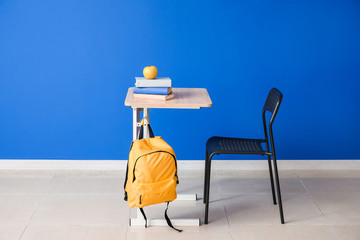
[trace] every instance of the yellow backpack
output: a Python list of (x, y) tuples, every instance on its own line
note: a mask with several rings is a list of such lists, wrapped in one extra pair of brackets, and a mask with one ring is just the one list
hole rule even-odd
[(168, 204), (177, 198), (176, 187), (178, 183), (177, 168), (177, 162), (175, 154), (172, 148), (159, 136), (154, 136), (153, 132), (149, 124), (147, 124), (149, 132), (150, 138), (143, 138), (144, 126), (144, 118), (141, 122), (140, 132), (137, 140), (132, 141), (129, 156), (125, 180), (124, 186), (125, 194), (125, 200), (127, 201), (130, 208), (137, 207), (141, 210), (145, 220), (145, 227), (147, 227), (147, 219), (143, 209), (143, 207), (150, 205), (167, 202), (167, 207), (165, 211), (165, 217), (169, 226), (180, 232), (182, 230), (175, 229), (167, 215)]

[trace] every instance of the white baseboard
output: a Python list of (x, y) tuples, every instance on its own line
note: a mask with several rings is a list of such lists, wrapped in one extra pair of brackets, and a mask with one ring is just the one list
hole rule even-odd
[[(5, 159), (0, 161), (0, 170), (79, 170), (125, 170), (127, 162), (126, 160), (46, 160), (48, 159), (40, 160), (17, 160)], [(360, 160), (356, 159), (357, 160), (278, 160), (278, 166), (279, 170), (360, 170)], [(212, 170), (268, 170), (267, 160), (212, 160)], [(204, 160), (181, 160), (177, 162), (180, 170), (191, 170), (204, 171)]]

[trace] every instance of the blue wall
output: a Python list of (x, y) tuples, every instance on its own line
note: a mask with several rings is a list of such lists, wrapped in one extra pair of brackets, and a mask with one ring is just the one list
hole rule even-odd
[(160, 76), (172, 77), (174, 87), (207, 87), (213, 102), (213, 107), (199, 110), (151, 110), (150, 115), (154, 131), (165, 138), (174, 148), (179, 159), (204, 159), (204, 142), (209, 136), (216, 135), (251, 137), (262, 137), (261, 109), (269, 89), (276, 85), (284, 94), (284, 99), (274, 126), (279, 159), (360, 159), (359, 145), (360, 65), (360, 2), (356, 0), (255, 1), (186, 0), (178, 1), (100, 1), (78, 0), (49, 1), (41, 0), (24, 1), (16, 0), (0, 0), (0, 159), (127, 159), (132, 134), (131, 123), (132, 114), (131, 109), (123, 105), (127, 88), (133, 85), (135, 76), (141, 76), (143, 66), (154, 65), (158, 67)]

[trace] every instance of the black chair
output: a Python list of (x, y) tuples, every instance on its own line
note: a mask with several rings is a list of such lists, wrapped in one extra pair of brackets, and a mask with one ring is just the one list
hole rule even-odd
[[(278, 198), (281, 223), (284, 224), (284, 219), (282, 205), (280, 186), (275, 150), (272, 127), (276, 115), (283, 97), (282, 93), (277, 88), (272, 88), (269, 93), (263, 108), (262, 115), (265, 139), (249, 139), (239, 138), (213, 137), (209, 138), (206, 144), (205, 172), (204, 187), (205, 218), (205, 224), (208, 224), (209, 199), (210, 191), (211, 160), (216, 153), (216, 155), (223, 154), (252, 154), (267, 155), (271, 186), (274, 206), (276, 204), (276, 200), (273, 176), (271, 161), (271, 157), (272, 155), (275, 174), (277, 194), (277, 198)], [(265, 114), (268, 110), (271, 114), (270, 120), (268, 125), (270, 138), (268, 137), (267, 124)], [(266, 150), (263, 150), (262, 143), (266, 143)], [(268, 146), (271, 145), (271, 148)]]

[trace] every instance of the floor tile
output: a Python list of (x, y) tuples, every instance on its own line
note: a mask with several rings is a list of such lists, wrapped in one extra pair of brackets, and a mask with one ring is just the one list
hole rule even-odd
[(122, 240), (126, 239), (127, 230), (127, 226), (118, 226), (114, 227), (100, 226), (60, 226), (38, 225), (31, 225), (33, 226), (28, 226), (21, 239), (22, 240), (78, 240), (82, 239), (87, 240), (97, 240), (101, 239), (112, 240)]
[(333, 178), (331, 179), (340, 178), (360, 178), (360, 170), (296, 170), (295, 173), (301, 178)]
[(0, 178), (3, 177), (16, 177), (20, 178), (25, 177), (43, 177), (52, 178), (55, 174), (56, 170), (6, 170), (2, 169), (1, 171), (0, 169)]
[(230, 227), (233, 240), (261, 240), (265, 239), (270, 240), (303, 240), (307, 239), (316, 240), (337, 240), (336, 236), (330, 226), (298, 226), (288, 225), (283, 225), (245, 225), (232, 225)]
[(57, 171), (53, 179), (49, 188), (49, 193), (52, 194), (124, 194), (124, 188), (123, 188), (125, 176), (125, 171), (83, 171), (65, 170)]
[[(278, 207), (274, 205), (273, 206), (271, 194), (228, 194), (224, 196), (223, 203), (224, 203), (230, 226), (232, 224), (276, 224), (280, 222), (278, 211)], [(211, 205), (210, 203), (209, 217), (212, 214), (211, 209)]]
[[(181, 178), (179, 184), (176, 189), (178, 195), (185, 194), (197, 194), (198, 198), (201, 199), (203, 198), (204, 184), (204, 182), (203, 178)], [(222, 191), (221, 190), (217, 180), (213, 179), (211, 180), (210, 191), (211, 192), (210, 196), (213, 194), (218, 194)]]
[[(230, 193), (271, 193), (271, 186), (269, 172), (267, 171), (215, 171), (215, 177), (211, 183), (216, 182), (221, 190), (221, 192), (225, 194)], [(280, 182), (280, 186), (283, 193), (306, 193), (306, 190), (296, 174), (292, 171), (283, 171), (279, 174)]]
[(204, 171), (192, 170), (194, 171), (186, 170), (178, 169), (178, 175), (180, 179), (185, 178), (199, 179), (203, 179), (204, 175)]
[(337, 225), (339, 226), (333, 226), (333, 228), (336, 234), (338, 240), (359, 240), (360, 238), (360, 225), (341, 225), (343, 226)]
[(125, 201), (123, 201), (123, 194), (114, 195), (96, 194), (85, 194), (81, 195), (77, 194), (51, 194), (44, 197), (40, 204), (38, 209), (34, 215), (30, 224), (39, 225), (90, 225), (101, 226), (128, 225), (129, 209)]
[(99, 177), (64, 177), (66, 176), (60, 177), (58, 176), (53, 179), (49, 188), (49, 194), (123, 194), (124, 190), (123, 186), (124, 180), (119, 178)]
[(30, 193), (28, 194), (46, 193), (49, 189), (52, 176), (19, 176), (14, 175), (10, 176), (0, 176), (0, 194), (25, 194)]
[(328, 219), (325, 217), (317, 205), (312, 195), (308, 194), (283, 194), (283, 205), (284, 215), (285, 221), (287, 225), (328, 225), (329, 223)]
[(301, 179), (309, 193), (322, 193), (343, 194), (351, 194), (356, 193), (354, 194), (360, 193), (360, 178), (303, 178)]
[(220, 225), (216, 224), (214, 225), (205, 225), (198, 227), (179, 227), (184, 231), (180, 233), (168, 227), (150, 227), (146, 229), (139, 227), (129, 227), (127, 236), (127, 240), (180, 240), (188, 239), (205, 240), (231, 240), (231, 237), (229, 227), (226, 225)]
[[(250, 240), (254, 239), (295, 239), (360, 240), (360, 170), (342, 170), (280, 171), (280, 178), (283, 200), (283, 205), (286, 224), (281, 224), (278, 206), (273, 205), (268, 171), (212, 171), (209, 217), (209, 224), (204, 226), (203, 181), (204, 175), (203, 171), (179, 171), (180, 184), (177, 189), (178, 194), (197, 194), (199, 198), (196, 202), (190, 203), (175, 201), (170, 204), (168, 214), (171, 219), (188, 218), (200, 218), (202, 225), (198, 227), (178, 227), (185, 231), (179, 233), (168, 227), (128, 227), (129, 215), (136, 216), (136, 209), (130, 210), (123, 198), (123, 183), (125, 171), (33, 170), (0, 170), (0, 240), (20, 240), (65, 239), (87, 240), (98, 239), (127, 239), (131, 240), (144, 239), (204, 239), (208, 240), (217, 239), (233, 240), (242, 239)], [(165, 203), (144, 208), (148, 217), (164, 219)]]
[(23, 232), (26, 227), (26, 225), (20, 225), (16, 224), (16, 225), (3, 224), (1, 225), (0, 226), (0, 239), (5, 240), (19, 240)]
[(330, 224), (335, 225), (360, 225), (360, 194), (349, 194), (351, 195), (343, 194), (313, 194), (314, 199), (324, 216), (328, 219)]
[(96, 178), (94, 177), (105, 178), (107, 177), (112, 178), (119, 178), (124, 179), (125, 177), (125, 169), (124, 171), (116, 170), (99, 170), (101, 171), (95, 170), (57, 170), (55, 174), (55, 177), (62, 177), (73, 178), (80, 177), (78, 178), (85, 177), (89, 177)]
[(0, 194), (0, 226), (7, 224), (10, 225), (15, 225), (26, 226), (37, 208), (40, 202), (42, 195), (38, 194), (28, 194), (30, 195), (18, 194), (14, 195), (10, 194)]
[[(255, 179), (262, 178), (269, 179), (269, 171), (267, 170), (249, 170), (231, 171), (224, 171), (218, 170), (212, 172), (218, 177), (240, 178), (257, 178)], [(296, 171), (288, 170), (279, 171), (279, 177), (282, 178), (298, 178), (297, 174), (294, 172)]]
[[(257, 193), (271, 193), (271, 184), (269, 179), (261, 178), (218, 178), (217, 180), (220, 187), (222, 193), (250, 193), (248, 194)], [(296, 178), (280, 178), (280, 185), (282, 193), (300, 193), (298, 194), (306, 193), (306, 190), (300, 180)]]
[[(227, 214), (229, 220), (229, 224), (245, 224), (249, 225), (254, 224), (261, 224), (265, 225), (272, 224), (280, 224), (280, 217), (278, 205), (273, 205), (271, 194), (245, 194), (231, 195), (224, 195), (224, 203)], [(283, 194), (283, 206), (284, 216), (286, 224), (295, 225), (319, 225), (328, 224), (328, 220), (323, 215), (317, 206), (311, 195), (307, 194)], [(209, 214), (211, 217), (211, 212)]]

